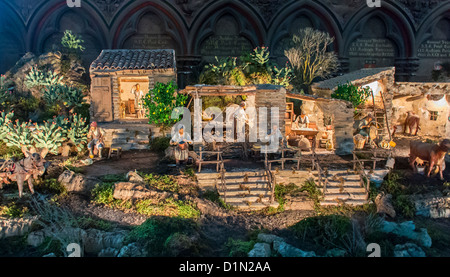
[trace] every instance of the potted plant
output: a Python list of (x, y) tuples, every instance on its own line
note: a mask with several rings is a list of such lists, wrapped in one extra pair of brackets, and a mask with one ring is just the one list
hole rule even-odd
[(326, 128), (326, 130), (332, 130), (332, 116), (330, 115), (324, 115), (324, 124)]

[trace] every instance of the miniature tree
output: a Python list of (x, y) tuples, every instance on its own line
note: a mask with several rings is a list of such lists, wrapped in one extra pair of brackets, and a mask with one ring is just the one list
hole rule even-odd
[(359, 87), (349, 82), (347, 83), (339, 86), (331, 96), (333, 98), (340, 99), (348, 101), (352, 103), (355, 109), (362, 104), (371, 96), (372, 92), (371, 88), (369, 87)]
[(329, 34), (310, 28), (300, 29), (298, 34), (294, 35), (292, 40), (295, 46), (285, 51), (286, 56), (290, 62), (293, 68), (295, 76), (295, 84), (296, 89), (307, 88), (317, 78), (326, 78), (336, 71), (338, 67), (338, 60), (337, 55), (333, 52), (328, 51), (329, 46), (335, 41)]
[(143, 99), (149, 121), (149, 124), (156, 124), (164, 129), (176, 123), (177, 119), (171, 119), (172, 111), (177, 107), (183, 107), (186, 103), (188, 96), (177, 93), (177, 85), (172, 81), (166, 84), (162, 83), (156, 83), (155, 87), (149, 91)]

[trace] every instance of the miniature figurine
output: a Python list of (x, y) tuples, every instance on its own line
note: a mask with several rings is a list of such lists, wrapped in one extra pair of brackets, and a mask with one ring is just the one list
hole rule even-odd
[(45, 159), (48, 152), (48, 148), (44, 148), (40, 153), (36, 153), (33, 148), (30, 152), (29, 150), (22, 146), (22, 151), (26, 158), (14, 163), (6, 162), (7, 172), (3, 172), (2, 175), (3, 183), (7, 184), (10, 182), (6, 179), (17, 182), (19, 194), (19, 198), (21, 198), (23, 194), (23, 185), (25, 181), (27, 181), (31, 193), (34, 194), (33, 180), (44, 174), (46, 169), (50, 165)]
[(294, 125), (298, 128), (293, 128), (296, 129), (305, 128), (309, 128), (309, 124), (310, 124), (309, 118), (302, 109), (300, 116), (299, 114), (294, 122)]
[(90, 126), (90, 129), (88, 135), (88, 139), (92, 139), (91, 140), (88, 144), (89, 153), (89, 157), (92, 159), (94, 158), (95, 150), (97, 150), (99, 158), (102, 158), (102, 151), (104, 146), (103, 139), (104, 135), (104, 131), (100, 128), (98, 127), (97, 122), (92, 122)]
[(445, 157), (446, 153), (450, 150), (450, 139), (444, 139), (439, 145), (421, 142), (419, 141), (414, 141), (410, 143), (410, 156), (409, 161), (411, 166), (414, 170), (414, 172), (418, 172), (415, 164), (418, 159), (421, 160), (429, 162), (429, 168), (427, 173), (427, 177), (430, 177), (431, 172), (435, 164), (439, 169), (440, 179), (444, 180), (443, 176), (443, 172), (445, 169)]
[(410, 128), (409, 129), (409, 135), (412, 135), (413, 129), (415, 126), (416, 128), (414, 135), (415, 136), (417, 135), (418, 131), (420, 128), (420, 117), (413, 112), (412, 111), (408, 111), (407, 113), (407, 117), (405, 121), (405, 126), (403, 132), (405, 135), (406, 131), (406, 127)]
[(174, 150), (174, 154), (177, 166), (181, 162), (185, 162), (188, 160), (189, 156), (189, 144), (193, 143), (189, 134), (184, 132), (184, 126), (180, 125), (178, 132), (173, 136), (170, 142), (171, 145), (176, 146)]
[(137, 117), (140, 118), (144, 118), (144, 109), (143, 100), (144, 94), (140, 87), (140, 84), (136, 84), (132, 90), (132, 94), (136, 95), (135, 96), (135, 106), (137, 110)]

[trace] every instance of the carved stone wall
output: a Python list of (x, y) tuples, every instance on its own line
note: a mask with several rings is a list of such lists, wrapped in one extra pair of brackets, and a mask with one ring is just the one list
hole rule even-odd
[(176, 49), (179, 69), (179, 81), (182, 86), (194, 79), (193, 70), (217, 56), (238, 56), (257, 46), (270, 46), (273, 60), (281, 63), (285, 61), (283, 53), (290, 45), (290, 38), (299, 28), (313, 27), (327, 32), (336, 39), (331, 48), (339, 55), (342, 73), (365, 67), (396, 66), (396, 79), (403, 81), (429, 81), (433, 69), (439, 64), (450, 62), (450, 2), (443, 0), (382, 0), (382, 8), (369, 8), (364, 0), (167, 0), (82, 0), (81, 8), (70, 8), (62, 0), (0, 0), (0, 73), (5, 73), (26, 52), (42, 53), (60, 47), (60, 39), (64, 30), (70, 29), (82, 36), (85, 41), (86, 50), (82, 55), (87, 66), (103, 49), (136, 48), (152, 49), (159, 48)]

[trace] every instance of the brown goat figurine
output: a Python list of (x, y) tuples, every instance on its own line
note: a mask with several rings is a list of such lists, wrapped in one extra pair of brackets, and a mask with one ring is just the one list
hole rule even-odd
[(411, 166), (414, 170), (414, 172), (418, 172), (415, 164), (417, 158), (418, 158), (429, 163), (429, 169), (428, 167), (427, 177), (429, 177), (432, 170), (435, 165), (439, 167), (440, 179), (443, 180), (443, 172), (445, 169), (445, 154), (449, 151), (450, 147), (450, 139), (444, 139), (439, 145), (433, 144), (416, 141), (410, 142), (410, 154), (409, 161)]

